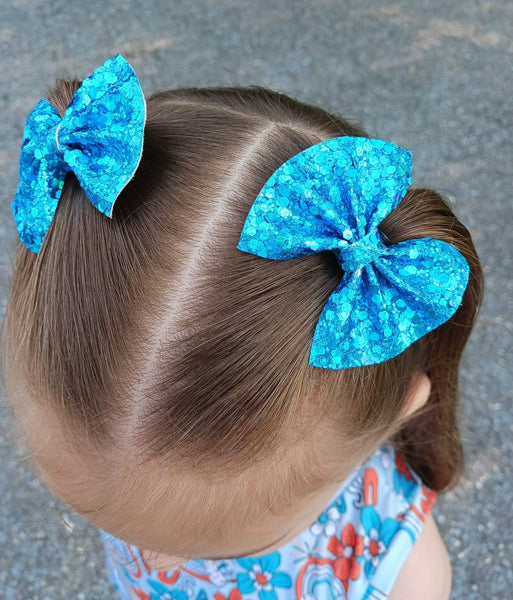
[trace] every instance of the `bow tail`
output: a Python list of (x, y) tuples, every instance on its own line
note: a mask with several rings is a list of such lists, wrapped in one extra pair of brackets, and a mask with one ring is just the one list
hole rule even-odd
[(408, 345), (409, 337), (395, 327), (400, 317), (400, 312), (395, 307), (394, 301), (398, 298), (397, 292), (387, 286), (386, 282), (378, 281), (373, 265), (369, 264), (362, 269), (359, 276), (356, 272), (346, 274), (327, 302), (318, 321), (313, 340), (309, 363), (313, 366), (334, 369), (343, 369), (380, 363), (396, 355)]
[(359, 276), (355, 273), (346, 274), (328, 300), (317, 323), (311, 350), (309, 364), (319, 367), (337, 369), (381, 363), (396, 356), (417, 340), (448, 320), (460, 306), (468, 281), (470, 269), (463, 255), (454, 247), (439, 240), (420, 238), (393, 245), (393, 252), (384, 255), (362, 268)]
[(356, 333), (356, 305), (360, 304), (362, 281), (362, 277), (353, 272), (346, 272), (324, 306), (317, 322), (310, 351), (309, 364), (313, 366), (334, 369), (346, 368), (355, 365), (351, 364), (357, 359), (354, 353), (354, 339), (351, 332)]

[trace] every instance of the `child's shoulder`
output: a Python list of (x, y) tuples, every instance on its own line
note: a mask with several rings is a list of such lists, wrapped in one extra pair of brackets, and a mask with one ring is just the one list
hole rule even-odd
[(400, 570), (390, 593), (389, 600), (410, 600), (414, 598), (418, 600), (448, 600), (450, 596), (452, 577), (452, 570), (449, 555), (432, 515), (428, 515), (422, 531), (419, 537)]

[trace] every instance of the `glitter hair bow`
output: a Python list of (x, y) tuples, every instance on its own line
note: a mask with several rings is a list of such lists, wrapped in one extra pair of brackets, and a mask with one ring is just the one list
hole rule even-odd
[(309, 365), (323, 368), (340, 369), (380, 363), (396, 356), (418, 339), (448, 320), (460, 306), (469, 279), (469, 265), (461, 253), (452, 245), (430, 237), (411, 239), (387, 246), (383, 241), (377, 226), (398, 204), (405, 195), (411, 180), (412, 156), (410, 152), (387, 141), (360, 137), (342, 136), (318, 143), (290, 158), (271, 175), (250, 208), (237, 246), (239, 250), (269, 259), (288, 260), (327, 250), (332, 251), (344, 272), (339, 283), (326, 302), (315, 327), (309, 358)]
[(84, 79), (75, 93), (62, 118), (54, 106), (45, 99), (40, 100), (28, 117), (25, 126), (19, 164), (19, 182), (16, 196), (11, 205), (20, 238), (23, 244), (37, 254), (55, 214), (67, 172), (73, 171), (90, 202), (102, 213), (111, 218), (115, 200), (134, 175), (142, 156), (144, 128), (146, 119), (146, 101), (133, 67), (119, 53), (106, 61), (88, 77)]

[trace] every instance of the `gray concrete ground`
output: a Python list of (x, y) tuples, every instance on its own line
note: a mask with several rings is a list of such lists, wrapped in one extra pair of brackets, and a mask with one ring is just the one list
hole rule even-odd
[[(448, 196), (462, 221), (470, 228), (485, 269), (487, 291), (481, 317), (465, 354), (461, 376), (462, 422), (468, 465), (462, 484), (439, 500), (435, 513), (451, 555), (454, 575), (453, 600), (513, 599), (512, 555), (513, 429), (511, 362), (513, 323), (512, 222), (511, 175), (513, 164), (512, 125), (513, 3), (503, 0), (442, 1), (291, 1), (199, 0), (195, 2), (118, 0), (81, 2), (73, 0), (1, 0), (0, 39), (0, 173), (3, 181), (0, 208), (1, 306), (3, 314), (11, 267), (8, 250), (16, 232), (9, 205), (17, 186), (17, 162), (25, 118), (57, 76), (75, 74), (84, 78), (110, 56), (120, 51), (134, 66), (146, 93), (182, 85), (259, 84), (278, 89), (360, 121), (374, 137), (389, 139), (411, 150), (414, 157), (413, 185), (432, 186)], [(0, 432), (2, 506), (0, 514), (0, 597), (5, 600), (104, 599), (112, 597), (103, 572), (102, 549), (94, 529), (50, 497), (16, 453), (13, 433), (4, 417)]]

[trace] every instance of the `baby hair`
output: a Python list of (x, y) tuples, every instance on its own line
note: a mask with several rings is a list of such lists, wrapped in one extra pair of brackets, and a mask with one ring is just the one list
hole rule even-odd
[[(286, 447), (294, 448), (284, 480), (294, 493), (303, 494), (324, 485), (329, 471), (309, 444), (311, 429), (322, 426), (341, 452), (363, 457), (389, 438), (428, 486), (439, 491), (453, 484), (461, 470), (463, 457), (457, 422), (458, 375), (461, 358), (482, 300), (483, 273), (469, 230), (458, 220), (447, 199), (432, 189), (412, 188), (378, 228), (391, 245), (407, 239), (433, 237), (457, 247), (470, 266), (470, 278), (460, 307), (448, 321), (424, 336), (395, 357), (379, 364), (338, 370), (316, 368), (308, 365), (308, 354), (319, 313), (344, 273), (330, 251), (292, 260), (269, 260), (238, 251), (237, 242), (250, 206), (267, 179), (286, 160), (314, 144), (338, 136), (370, 137), (358, 124), (287, 95), (258, 86), (241, 87), (185, 88), (157, 92), (148, 97), (143, 154), (135, 176), (120, 194), (110, 220), (89, 203), (73, 172), (67, 174), (57, 211), (39, 255), (32, 253), (16, 239), (12, 280), (3, 327), (3, 369), (8, 390), (22, 380), (29, 400), (58, 417), (78, 452), (110, 456), (128, 455), (142, 462), (173, 457), (174, 468), (206, 473), (237, 473)], [(427, 404), (407, 420), (399, 417), (417, 371), (424, 371), (432, 382)], [(47, 97), (62, 116), (81, 80), (60, 78)]]

